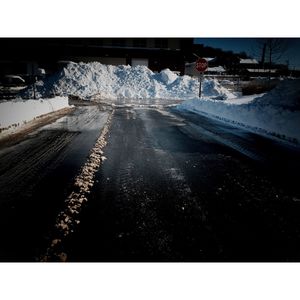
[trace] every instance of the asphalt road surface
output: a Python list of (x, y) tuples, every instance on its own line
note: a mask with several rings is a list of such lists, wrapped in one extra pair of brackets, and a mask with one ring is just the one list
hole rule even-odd
[(29, 136), (27, 140), (16, 145), (0, 150), (0, 261), (35, 261), (49, 241), (49, 234), (64, 200), (72, 188), (74, 178), (79, 171), (99, 135), (100, 131), (105, 123), (109, 112), (100, 111), (96, 106), (79, 107), (69, 115), (62, 118), (52, 124), (43, 127)]
[[(120, 105), (115, 110), (109, 132), (108, 143), (104, 150), (105, 160), (96, 174), (95, 183), (80, 216), (80, 224), (72, 235), (63, 242), (68, 261), (90, 261), (94, 262), (117, 261), (300, 261), (300, 189), (298, 181), (300, 164), (300, 149), (296, 148), (193, 113), (179, 113), (173, 108), (135, 105), (125, 106)], [(32, 261), (44, 251), (50, 239), (49, 234), (64, 200), (71, 190), (74, 178), (84, 163), (108, 116), (108, 108), (90, 106), (78, 108), (69, 116), (43, 128), (29, 137), (26, 141), (0, 152), (0, 260), (5, 261)]]

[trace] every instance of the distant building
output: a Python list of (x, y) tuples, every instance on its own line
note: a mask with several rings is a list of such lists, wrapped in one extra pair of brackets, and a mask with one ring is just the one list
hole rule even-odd
[(217, 67), (209, 67), (206, 72), (206, 74), (211, 75), (225, 75), (226, 73), (226, 69), (225, 71), (224, 67), (220, 66), (215, 66)]
[(244, 58), (246, 59), (240, 58), (238, 68), (238, 74), (242, 76), (247, 76), (249, 75), (249, 71), (247, 70), (254, 70), (259, 69), (259, 63), (256, 59)]
[(87, 62), (97, 61), (104, 64), (119, 65), (144, 65), (148, 67), (153, 71), (160, 71), (166, 67), (181, 74), (185, 73), (184, 72), (185, 53), (191, 46), (194, 40), (190, 38), (60, 38), (36, 38), (20, 39), (22, 38), (8, 39), (2, 38), (0, 41), (1, 52), (0, 67), (0, 75), (11, 74), (21, 75), (25, 78), (32, 78), (38, 75), (38, 69), (41, 68), (45, 70), (46, 74), (50, 74), (62, 67), (62, 61)]
[(248, 78), (255, 77), (268, 77), (270, 74), (272, 77), (276, 77), (282, 75), (286, 75), (287, 73), (287, 67), (283, 65), (273, 64), (271, 68), (270, 69), (268, 63), (264, 63), (264, 69), (262, 66), (256, 59), (240, 59), (239, 70), (239, 75), (244, 76)]
[(246, 71), (250, 77), (257, 77), (262, 76), (264, 77), (269, 75), (267, 74), (271, 74), (273, 77), (273, 75), (277, 75), (277, 71), (279, 70), (275, 69), (269, 69), (271, 70), (267, 69), (258, 68), (256, 69), (247, 69)]
[(248, 59), (250, 58), (242, 59), (241, 57), (240, 61), (240, 65), (246, 68), (252, 66), (252, 67), (254, 66), (258, 66), (259, 64), (259, 62), (255, 59)]
[[(226, 73), (226, 71), (224, 67), (219, 65), (217, 65), (217, 58), (215, 57), (204, 57), (208, 62), (208, 68), (205, 72), (204, 74), (207, 75), (225, 75)], [(196, 70), (196, 62), (191, 62), (193, 63), (186, 63), (185, 66), (185, 74), (191, 76), (199, 76), (199, 71)]]

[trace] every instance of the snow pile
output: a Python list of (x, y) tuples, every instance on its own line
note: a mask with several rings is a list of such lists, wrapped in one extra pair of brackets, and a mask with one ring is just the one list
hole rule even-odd
[(210, 79), (212, 80), (205, 80), (203, 86), (202, 95), (205, 97), (210, 97), (216, 100), (224, 100), (234, 98), (236, 97), (235, 94), (234, 94), (229, 91), (224, 87), (222, 87), (218, 81), (214, 79)]
[[(38, 97), (50, 97), (54, 95), (63, 96), (73, 95), (85, 99), (97, 98), (104, 99), (121, 99), (125, 98), (138, 99), (189, 99), (198, 96), (199, 84), (198, 80), (187, 76), (178, 76), (167, 68), (159, 73), (154, 73), (145, 66), (119, 66), (103, 65), (97, 62), (91, 63), (71, 63), (59, 73), (36, 84), (37, 93)], [(211, 80), (204, 80), (203, 85), (203, 94), (208, 97), (213, 96), (223, 100), (234, 96), (224, 88), (220, 86), (217, 81)], [(27, 97), (33, 94), (32, 87), (31, 87), (22, 95)]]
[(253, 105), (259, 105), (262, 107), (268, 107), (272, 106), (276, 108), (281, 110), (300, 111), (300, 80), (285, 80), (280, 83), (276, 88), (272, 90), (267, 94), (262, 97), (257, 98), (253, 101)]
[(245, 97), (223, 101), (218, 101), (207, 98), (188, 100), (176, 107), (181, 110), (188, 110), (206, 114), (247, 127), (252, 130), (270, 134), (278, 137), (300, 143), (300, 80), (287, 80), (281, 82), (276, 88), (265, 94), (259, 96)]
[(177, 75), (168, 69), (166, 69), (162, 71), (159, 74), (160, 78), (161, 76), (161, 81), (165, 84), (167, 85), (173, 83), (178, 77), (178, 75)]
[(27, 122), (32, 120), (37, 117), (69, 106), (68, 102), (68, 98), (64, 97), (56, 97), (51, 99), (35, 100), (24, 100), (26, 101), (18, 100), (13, 100), (0, 103), (0, 130), (1, 136), (16, 129), (17, 127), (21, 126)]

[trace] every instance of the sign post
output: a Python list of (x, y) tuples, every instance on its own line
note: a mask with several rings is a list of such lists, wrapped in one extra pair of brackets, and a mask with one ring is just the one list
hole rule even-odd
[(199, 98), (201, 98), (202, 88), (203, 73), (202, 71), (199, 76), (199, 83), (200, 81), (199, 90)]
[(207, 70), (208, 66), (208, 62), (203, 58), (199, 58), (196, 62), (196, 66), (195, 66), (198, 71), (200, 72), (199, 77), (200, 86), (199, 87), (199, 98), (201, 98), (202, 87), (203, 73)]

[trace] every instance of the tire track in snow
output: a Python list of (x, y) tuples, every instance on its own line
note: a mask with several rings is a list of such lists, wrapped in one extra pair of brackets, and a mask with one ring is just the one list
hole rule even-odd
[[(60, 133), (53, 132), (51, 135), (46, 138), (43, 136), (40, 143), (35, 148), (29, 147), (23, 151), (23, 148), (20, 150), (12, 148), (12, 150), (2, 157), (0, 165), (0, 185), (1, 195), (14, 195), (20, 191), (22, 187), (29, 184), (31, 179), (40, 178), (43, 176), (42, 170), (46, 168), (48, 161), (55, 158), (57, 153), (65, 148), (77, 133), (64, 132)], [(15, 189), (11, 189), (13, 185)], [(19, 163), (15, 164), (17, 160)], [(27, 187), (27, 193), (29, 188)]]
[(44, 255), (43, 255), (38, 259), (43, 262), (52, 261), (67, 261), (67, 255), (63, 250), (63, 244), (65, 239), (72, 233), (73, 233), (76, 227), (80, 222), (79, 217), (82, 207), (88, 200), (88, 195), (94, 184), (94, 179), (96, 171), (98, 170), (102, 162), (106, 159), (103, 150), (107, 143), (106, 139), (114, 112), (112, 111), (108, 118), (106, 123), (103, 128), (101, 133), (90, 153), (89, 157), (76, 178), (74, 184), (74, 189), (67, 198), (63, 210), (57, 215), (53, 237), (50, 245), (47, 249)]

